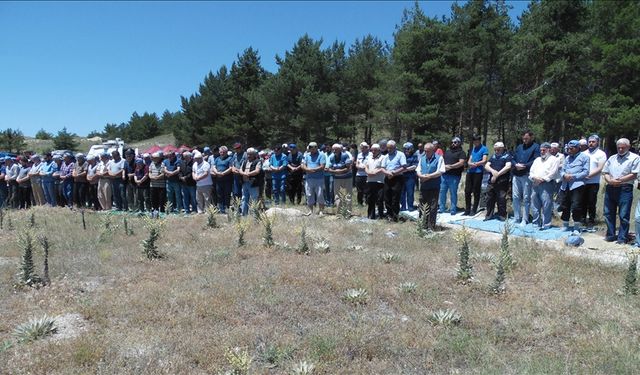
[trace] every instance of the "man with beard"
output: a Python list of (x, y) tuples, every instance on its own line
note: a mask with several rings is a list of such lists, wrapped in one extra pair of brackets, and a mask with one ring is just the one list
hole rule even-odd
[(400, 198), (403, 186), (404, 186), (404, 178), (403, 174), (407, 165), (405, 154), (396, 150), (396, 142), (390, 139), (387, 143), (387, 154), (383, 160), (382, 165), (385, 175), (385, 183), (384, 190), (385, 206), (387, 211), (388, 219), (396, 223), (399, 219), (400, 203)]
[(532, 182), (532, 195), (533, 219), (532, 223), (538, 226), (540, 230), (550, 229), (553, 210), (553, 191), (558, 173), (558, 159), (550, 154), (551, 145), (545, 141), (540, 147), (540, 152), (541, 156), (535, 159), (530, 169), (529, 177)]
[(301, 164), (302, 164), (303, 156), (298, 150), (297, 145), (293, 143), (289, 145), (289, 150), (290, 150), (287, 161), (288, 174), (287, 187), (287, 193), (290, 203), (299, 205), (301, 204), (303, 185), (303, 179), (304, 173)]
[(447, 193), (450, 193), (450, 206), (449, 210), (451, 215), (455, 215), (457, 212), (457, 200), (458, 188), (464, 168), (464, 163), (466, 159), (466, 155), (461, 146), (461, 139), (455, 136), (452, 140), (451, 146), (444, 154), (445, 172), (442, 177), (441, 187), (439, 194), (439, 202), (438, 213), (444, 213), (446, 206)]
[(585, 185), (584, 181), (589, 173), (589, 168), (590, 160), (588, 156), (580, 152), (580, 146), (578, 140), (573, 140), (568, 143), (568, 150), (569, 154), (566, 158), (563, 167), (560, 172), (562, 183), (561, 189), (564, 193), (562, 204), (562, 213), (561, 217), (564, 229), (569, 231), (569, 219), (573, 216), (574, 226), (573, 230), (580, 231), (584, 213), (584, 209), (583, 205), (584, 199), (583, 195), (585, 190)]

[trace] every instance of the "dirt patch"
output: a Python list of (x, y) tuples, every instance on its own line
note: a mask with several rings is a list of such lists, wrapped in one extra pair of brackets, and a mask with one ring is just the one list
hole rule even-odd
[(57, 331), (51, 338), (52, 341), (60, 341), (75, 338), (79, 336), (84, 332), (88, 330), (88, 321), (79, 314), (77, 313), (69, 313), (54, 317)]
[(6, 257), (0, 257), (0, 266), (13, 266), (18, 265), (19, 261), (19, 259), (18, 258)]

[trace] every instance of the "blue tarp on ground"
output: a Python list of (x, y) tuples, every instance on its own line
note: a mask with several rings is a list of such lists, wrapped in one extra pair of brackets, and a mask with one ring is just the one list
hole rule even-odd
[[(523, 227), (517, 225), (513, 225), (513, 230), (511, 234), (516, 236), (527, 237), (542, 240), (556, 240), (568, 237), (571, 233), (571, 231), (566, 231), (561, 228), (555, 227), (542, 231), (537, 228), (539, 227), (529, 224)], [(497, 220), (492, 220), (486, 221), (475, 219), (463, 219), (450, 222), (453, 224), (464, 225), (469, 228), (496, 233), (502, 233), (504, 225), (504, 222)]]

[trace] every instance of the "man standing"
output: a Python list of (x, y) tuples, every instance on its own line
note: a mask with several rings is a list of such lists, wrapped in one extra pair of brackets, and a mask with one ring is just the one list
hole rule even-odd
[(150, 189), (151, 205), (152, 211), (161, 212), (165, 212), (166, 192), (166, 186), (165, 167), (162, 162), (162, 158), (158, 152), (152, 153), (152, 162), (148, 169), (148, 174), (150, 182)]
[(595, 225), (596, 207), (602, 170), (607, 159), (606, 153), (599, 148), (599, 136), (594, 134), (588, 138), (588, 146), (587, 150), (583, 151), (590, 159), (590, 166), (589, 175), (585, 178), (584, 208), (585, 206), (584, 225), (587, 232), (595, 232), (594, 225)]
[(15, 158), (7, 157), (5, 159), (5, 180), (8, 188), (7, 207), (17, 209), (19, 206), (19, 193), (17, 179), (20, 169), (19, 163), (17, 162)]
[(220, 213), (226, 214), (226, 210), (230, 207), (230, 201), (234, 182), (233, 167), (233, 158), (228, 155), (228, 148), (224, 145), (219, 147), (218, 152), (218, 156), (209, 162), (211, 166), (211, 173), (212, 181), (216, 186), (214, 190), (218, 195), (217, 199), (216, 199)]
[(512, 175), (512, 203), (514, 214), (514, 223), (519, 224), (526, 225), (529, 218), (531, 191), (531, 181), (529, 178), (529, 170), (535, 159), (540, 156), (539, 146), (534, 141), (534, 134), (530, 131), (525, 131), (522, 136), (523, 143), (516, 147), (515, 154), (513, 158)]
[[(343, 150), (343, 146), (337, 143), (332, 146), (333, 153), (329, 156), (326, 167), (326, 171), (332, 175), (333, 179), (333, 186), (334, 198), (333, 200), (338, 208), (344, 203), (341, 200), (339, 195), (342, 190), (345, 194), (350, 197), (352, 196), (352, 159), (350, 154)], [(350, 204), (347, 210), (351, 210)]]
[(52, 160), (52, 156), (50, 152), (44, 154), (44, 161), (42, 166), (40, 170), (40, 174), (42, 182), (43, 189), (46, 202), (50, 207), (54, 207), (57, 205), (56, 200), (55, 184), (53, 175), (58, 169), (56, 163)]
[(34, 154), (31, 158), (32, 164), (29, 173), (30, 178), (33, 197), (34, 204), (37, 206), (45, 205), (46, 203), (44, 192), (42, 185), (42, 181), (40, 172), (43, 165), (40, 155)]
[(68, 208), (73, 208), (73, 172), (75, 165), (71, 154), (65, 153), (63, 157), (63, 162), (59, 170), (60, 171), (59, 176), (62, 183), (62, 188), (65, 201)]
[(88, 185), (87, 178), (87, 173), (88, 163), (86, 162), (84, 154), (80, 153), (76, 155), (76, 162), (72, 173), (73, 179), (73, 200), (75, 203), (77, 208), (83, 208), (86, 206), (87, 198), (86, 200), (87, 194)]
[(360, 143), (360, 151), (357, 155), (356, 160), (356, 171), (355, 182), (357, 193), (357, 201), (359, 205), (363, 205), (365, 201), (368, 201), (366, 195), (367, 197), (368, 176), (366, 170), (366, 160), (372, 154), (369, 150), (369, 145), (365, 142)]
[[(417, 170), (417, 176), (420, 181), (420, 201), (421, 207), (426, 204), (426, 212), (429, 216), (427, 219), (427, 228), (431, 230), (435, 230), (438, 205), (439, 194), (441, 183), (441, 176), (446, 170), (443, 157), (436, 154), (435, 146), (431, 143), (426, 143), (424, 147), (424, 152), (420, 158)], [(421, 210), (420, 215), (424, 214)]]
[(189, 214), (197, 211), (196, 194), (196, 183), (192, 178), (193, 167), (192, 152), (186, 151), (182, 155), (182, 159), (180, 162), (180, 179), (182, 184), (183, 204), (184, 213)]
[(413, 144), (410, 142), (406, 142), (403, 147), (407, 165), (403, 174), (404, 178), (404, 184), (401, 195), (401, 211), (415, 211), (415, 198), (414, 194), (417, 176), (416, 171), (419, 160), (418, 153), (415, 152)]
[[(232, 165), (235, 169), (234, 170), (238, 171), (246, 159), (248, 155), (243, 150), (241, 143), (236, 143), (233, 145), (234, 151), (231, 161)], [(242, 198), (242, 185), (243, 183), (241, 174), (234, 174), (233, 193), (234, 197), (238, 198)]]
[(126, 204), (126, 187), (124, 184), (124, 177), (125, 160), (121, 158), (119, 151), (115, 150), (111, 152), (112, 158), (108, 173), (111, 179), (112, 185), (113, 203), (115, 204), (116, 210), (120, 211), (124, 209)]
[(211, 191), (212, 181), (210, 173), (211, 168), (208, 162), (204, 161), (202, 154), (196, 150), (193, 154), (194, 160), (192, 176), (193, 180), (196, 181), (196, 192), (197, 210), (198, 214), (203, 214), (209, 204)]
[(552, 156), (556, 157), (558, 161), (557, 165), (558, 169), (557, 179), (555, 180), (554, 189), (553, 187), (554, 195), (553, 199), (554, 203), (554, 214), (559, 211), (560, 203), (562, 199), (560, 192), (561, 181), (560, 174), (560, 170), (564, 164), (565, 156), (563, 152), (561, 152), (559, 143), (555, 142), (552, 142), (550, 152)]
[(182, 185), (180, 179), (180, 165), (178, 160), (174, 151), (168, 152), (168, 158), (163, 161), (164, 171), (166, 179), (166, 188), (167, 200), (171, 205), (171, 212), (175, 212), (180, 213), (182, 210)]
[[(468, 167), (466, 175), (465, 190), (465, 207), (464, 216), (473, 216), (477, 213), (482, 187), (482, 183), (484, 172), (484, 165), (486, 164), (488, 157), (488, 149), (481, 142), (481, 137), (475, 134), (472, 138), (472, 145), (468, 160)], [(473, 196), (473, 207), (471, 203), (472, 194)]]
[[(262, 177), (261, 161), (258, 157), (257, 150), (251, 147), (247, 149), (247, 158), (243, 163), (237, 173), (241, 176), (243, 182), (242, 189), (242, 215), (247, 216), (249, 212), (249, 207), (252, 202), (258, 200), (259, 187), (261, 184), (260, 180)], [(284, 189), (283, 191), (282, 190), (284, 196)]]
[(509, 173), (511, 169), (512, 159), (510, 155), (505, 152), (505, 147), (503, 142), (496, 142), (494, 145), (494, 153), (485, 165), (485, 170), (489, 172), (491, 176), (488, 182), (487, 193), (487, 203), (485, 221), (490, 220), (494, 218), (494, 210), (497, 202), (498, 211), (497, 216), (498, 220), (504, 221), (507, 217), (506, 202), (506, 198), (509, 181)]
[[(274, 152), (270, 158), (270, 163), (274, 204), (277, 206), (281, 203), (279, 202), (286, 203), (286, 184), (288, 156), (284, 153), (282, 148), (279, 144), (274, 147)], [(244, 187), (246, 185), (244, 180), (243, 185)]]
[[(604, 215), (607, 227), (605, 241), (611, 242), (615, 241), (620, 244), (626, 243), (629, 230), (629, 223), (633, 197), (633, 182), (640, 173), (640, 158), (635, 154), (630, 152), (630, 141), (625, 138), (621, 138), (616, 143), (618, 153), (609, 157), (604, 166), (602, 171), (606, 184), (604, 200)], [(616, 235), (616, 212), (620, 220), (620, 229)], [(636, 231), (638, 228), (638, 216), (639, 210), (637, 206), (636, 211)], [(636, 232), (636, 238), (640, 237)]]
[(289, 146), (290, 151), (287, 160), (288, 175), (287, 186), (287, 193), (290, 203), (300, 205), (302, 197), (303, 177), (304, 174), (301, 166), (303, 158), (302, 154), (297, 150), (297, 145), (292, 143)]
[(380, 146), (374, 143), (371, 147), (371, 151), (366, 159), (361, 162), (365, 167), (365, 172), (367, 175), (367, 185), (366, 189), (367, 193), (366, 198), (367, 196), (368, 213), (367, 217), (372, 220), (384, 217), (384, 202), (383, 198), (385, 173), (382, 168), (382, 163), (383, 157), (380, 152)]
[(387, 154), (382, 161), (382, 165), (385, 175), (385, 184), (384, 188), (385, 206), (387, 211), (388, 219), (395, 222), (399, 221), (400, 202), (400, 198), (403, 186), (404, 186), (404, 178), (403, 174), (407, 165), (405, 154), (396, 150), (396, 142), (390, 139), (387, 143)]
[(451, 146), (444, 154), (445, 172), (442, 177), (441, 186), (439, 194), (439, 205), (438, 212), (443, 213), (446, 206), (447, 193), (450, 192), (450, 211), (451, 215), (455, 215), (457, 212), (457, 198), (458, 188), (462, 173), (464, 169), (464, 163), (466, 159), (466, 155), (461, 146), (461, 139), (458, 137), (453, 137)]
[(305, 193), (309, 210), (305, 215), (311, 215), (315, 204), (317, 201), (319, 208), (318, 215), (323, 215), (324, 205), (325, 207), (324, 192), (324, 172), (326, 164), (326, 156), (318, 150), (318, 146), (316, 142), (311, 142), (308, 146), (309, 151), (304, 157), (302, 165), (303, 169), (306, 173), (305, 186)]
[(109, 172), (111, 161), (107, 152), (105, 152), (100, 155), (101, 160), (97, 168), (96, 173), (98, 177), (98, 199), (101, 206), (103, 210), (110, 211), (112, 207), (112, 190), (111, 179), (109, 175)]
[(530, 169), (529, 177), (532, 182), (532, 190), (533, 224), (538, 226), (542, 230), (550, 229), (553, 210), (553, 191), (558, 173), (558, 159), (550, 154), (551, 145), (545, 141), (540, 147), (540, 157), (535, 159)]
[(573, 140), (568, 143), (569, 156), (566, 157), (565, 162), (560, 173), (562, 180), (562, 184), (561, 189), (564, 193), (563, 200), (561, 205), (562, 213), (561, 217), (565, 230), (569, 230), (569, 220), (572, 215), (574, 224), (574, 230), (580, 231), (584, 213), (584, 208), (582, 204), (584, 200), (583, 196), (585, 187), (584, 181), (589, 173), (589, 166), (590, 160), (588, 156), (580, 152), (580, 146), (578, 140)]

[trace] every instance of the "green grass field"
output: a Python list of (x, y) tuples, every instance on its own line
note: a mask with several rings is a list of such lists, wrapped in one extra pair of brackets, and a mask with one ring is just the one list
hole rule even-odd
[[(212, 374), (234, 370), (254, 374), (289, 374), (302, 360), (314, 365), (316, 374), (528, 373), (640, 373), (639, 296), (621, 296), (626, 270), (569, 257), (525, 239), (511, 239), (510, 247), (517, 265), (506, 277), (506, 292), (497, 296), (488, 290), (497, 270), (488, 259), (499, 252), (499, 243), (472, 238), (471, 253), (474, 279), (467, 285), (457, 282), (458, 247), (453, 230), (445, 230), (429, 241), (418, 237), (413, 223), (398, 224), (349, 222), (336, 216), (278, 219), (274, 227), (275, 247), (264, 247), (261, 224), (247, 218), (246, 246), (238, 247), (236, 227), (220, 214), (217, 219), (222, 228), (206, 228), (206, 217), (168, 217), (158, 245), (165, 259), (150, 261), (143, 256), (141, 242), (147, 236), (141, 218), (126, 217), (134, 235), (125, 234), (122, 215), (86, 213), (87, 229), (83, 230), (80, 212), (39, 208), (34, 211), (35, 228), (30, 228), (30, 212), (5, 212), (0, 239), (0, 374), (112, 374)], [(51, 242), (50, 263), (51, 285), (41, 288), (15, 287), (22, 250), (16, 238), (26, 230), (46, 235)], [(19, 342), (13, 333), (18, 325), (43, 316), (81, 316), (81, 326), (63, 329), (52, 337), (30, 342)], [(429, 321), (433, 311), (454, 308), (461, 316), (460, 324), (438, 325)], [(350, 288), (364, 288), (368, 296), (360, 303), (350, 303), (343, 295)], [(302, 225), (306, 225), (310, 251), (307, 255), (296, 252)], [(36, 272), (41, 273), (42, 253), (38, 250), (35, 255)], [(242, 353), (252, 361), (243, 368)], [(228, 350), (237, 347), (239, 355), (229, 356)], [(385, 234), (390, 231), (397, 235), (393, 239)]]

